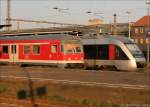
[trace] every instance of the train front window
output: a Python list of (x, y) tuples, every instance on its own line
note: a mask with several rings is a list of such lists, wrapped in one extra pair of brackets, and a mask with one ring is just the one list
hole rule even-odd
[(128, 57), (127, 56), (120, 47), (116, 46), (116, 59), (119, 60), (128, 60)]
[(127, 48), (131, 51), (140, 51), (140, 50), (136, 44), (126, 44)]
[(132, 43), (133, 44), (126, 44), (126, 45), (129, 50), (133, 55), (135, 57), (143, 56), (142, 57), (144, 56), (140, 49), (139, 48), (136, 44)]

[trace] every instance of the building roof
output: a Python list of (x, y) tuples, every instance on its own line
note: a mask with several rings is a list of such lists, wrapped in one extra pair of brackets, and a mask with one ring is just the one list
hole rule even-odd
[(150, 22), (150, 16), (144, 16), (141, 18), (137, 21), (136, 21), (134, 25), (135, 25), (142, 26), (140, 25), (144, 26), (148, 25), (148, 18), (149, 20), (149, 24)]

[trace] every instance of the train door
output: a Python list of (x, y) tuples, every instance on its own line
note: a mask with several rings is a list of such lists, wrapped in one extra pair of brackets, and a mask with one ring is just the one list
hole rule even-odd
[(116, 50), (114, 49), (116, 49), (115, 46), (116, 45), (110, 44), (109, 47), (109, 60), (115, 60), (116, 56)]
[(10, 48), (10, 52), (9, 50), (10, 54), (9, 53), (10, 56), (10, 62), (17, 62), (18, 60), (18, 45), (11, 45)]

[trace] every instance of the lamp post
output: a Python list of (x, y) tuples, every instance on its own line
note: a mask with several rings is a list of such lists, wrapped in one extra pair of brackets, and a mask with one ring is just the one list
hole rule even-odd
[(116, 37), (117, 33), (117, 14), (115, 13), (113, 14), (114, 18), (113, 31), (113, 35), (115, 35)]
[(126, 12), (128, 15), (128, 38), (131, 39), (131, 27), (130, 18), (131, 12), (130, 11), (126, 11)]
[[(0, 9), (0, 30), (1, 29), (4, 27), (8, 27), (12, 25), (1, 24), (2, 18), (2, 14), (1, 13), (2, 13)], [(2, 4), (1, 6), (2, 2), (1, 0), (0, 1), (0, 7), (1, 9)]]
[[(7, 0), (7, 12), (6, 16), (7, 14), (6, 19), (6, 25), (10, 25), (10, 18), (11, 20), (10, 13), (11, 10), (10, 9), (10, 4), (11, 0)], [(7, 27), (7, 31), (10, 31), (10, 27)]]
[[(94, 45), (93, 49), (94, 48), (96, 50), (94, 54), (95, 54), (93, 58), (94, 58), (93, 63), (93, 69), (96, 70), (97, 70), (97, 63), (96, 59), (97, 61), (98, 52), (98, 48), (96, 44), (98, 43), (96, 42), (97, 40), (98, 35), (94, 33), (93, 35), (92, 33)], [(86, 11), (86, 13), (92, 15), (97, 16), (101, 16), (99, 17), (104, 18), (100, 15), (103, 14), (103, 13), (98, 12)], [(97, 27), (96, 26), (96, 30), (97, 28), (98, 27), (99, 30), (100, 30), (98, 26)], [(100, 34), (100, 31), (98, 31), (99, 32)], [(97, 32), (97, 30), (95, 31)]]
[(147, 66), (149, 66), (149, 54), (150, 48), (149, 50), (150, 46), (150, 17), (149, 19), (150, 15), (149, 17), (150, 13), (149, 15), (150, 11), (150, 0), (146, 0), (146, 4), (148, 5), (147, 10), (147, 18), (148, 16), (147, 21), (147, 37), (148, 41), (147, 48)]

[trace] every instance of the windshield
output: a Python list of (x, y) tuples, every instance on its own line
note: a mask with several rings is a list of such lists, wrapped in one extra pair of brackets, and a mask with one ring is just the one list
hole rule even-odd
[(139, 48), (135, 43), (129, 43), (131, 44), (127, 43), (129, 44), (125, 44), (129, 50), (133, 55), (135, 57), (143, 57), (144, 56), (142, 52)]
[(140, 51), (139, 47), (135, 44), (131, 43), (133, 44), (126, 44), (127, 48), (131, 51)]

